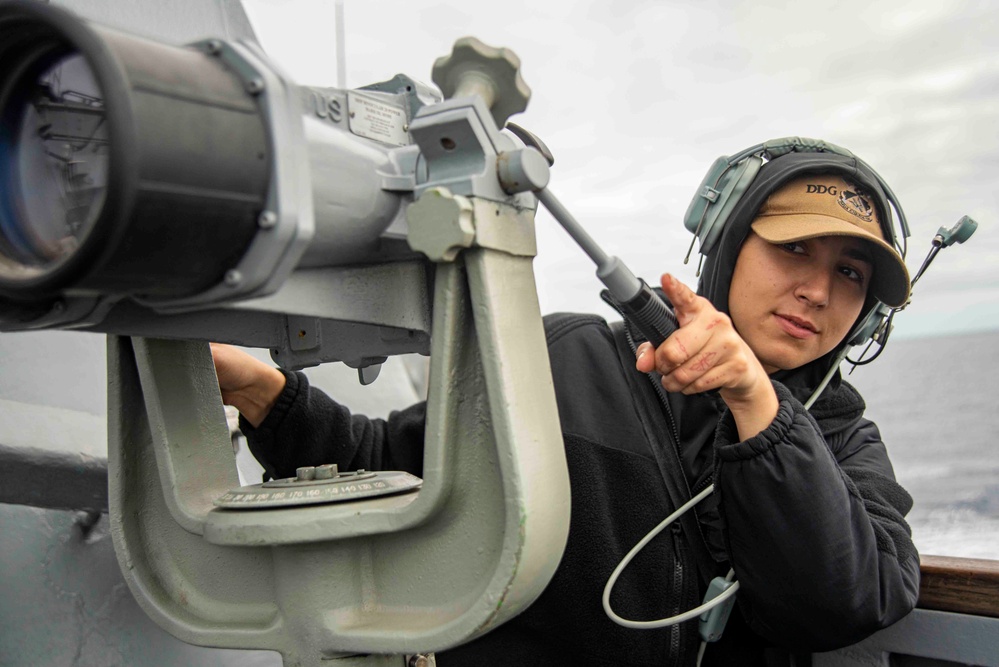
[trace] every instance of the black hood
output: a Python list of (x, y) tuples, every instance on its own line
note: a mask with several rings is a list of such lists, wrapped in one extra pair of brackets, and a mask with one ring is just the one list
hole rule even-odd
[[(728, 313), (729, 289), (737, 257), (757, 212), (770, 194), (792, 178), (811, 173), (838, 174), (863, 187), (872, 195), (882, 227), (890, 230), (892, 225), (891, 209), (876, 176), (855, 158), (829, 153), (789, 153), (769, 161), (762, 166), (757, 176), (733, 210), (715, 247), (705, 259), (698, 285), (698, 294), (707, 297), (719, 311)], [(826, 355), (798, 369), (777, 372), (772, 377), (786, 385), (798, 399), (804, 401), (819, 383), (829, 368), (835, 356), (845, 344), (845, 340), (838, 347)], [(860, 317), (867, 313), (875, 302), (870, 296)], [(833, 389), (838, 387), (841, 378), (838, 373), (831, 383)]]

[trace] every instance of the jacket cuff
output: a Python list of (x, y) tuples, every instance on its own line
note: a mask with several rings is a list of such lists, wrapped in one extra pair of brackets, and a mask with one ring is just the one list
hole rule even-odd
[(753, 458), (768, 451), (779, 443), (786, 441), (788, 432), (797, 413), (806, 411), (803, 406), (784, 385), (778, 382), (772, 382), (779, 402), (777, 415), (768, 427), (758, 434), (744, 441), (739, 440), (737, 427), (730, 411), (726, 408), (716, 430), (714, 445), (717, 458), (722, 461), (735, 461)]

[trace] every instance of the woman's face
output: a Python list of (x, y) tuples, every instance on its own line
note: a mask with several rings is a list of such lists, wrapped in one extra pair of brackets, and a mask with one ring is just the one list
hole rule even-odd
[(870, 250), (865, 242), (857, 238), (829, 236), (781, 244), (770, 244), (751, 231), (738, 255), (729, 293), (729, 312), (736, 329), (753, 351), (768, 373), (797, 368), (817, 359), (835, 348), (845, 337), (859, 316), (865, 300), (873, 269)]

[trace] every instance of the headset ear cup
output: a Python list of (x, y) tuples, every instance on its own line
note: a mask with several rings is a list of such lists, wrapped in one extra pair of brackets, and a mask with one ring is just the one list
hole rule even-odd
[(887, 318), (891, 311), (889, 307), (879, 302), (854, 328), (848, 337), (847, 344), (853, 347), (863, 345), (872, 338)]
[(722, 156), (716, 159), (702, 180), (686, 211), (684, 218), (684, 224), (687, 230), (694, 234), (699, 238), (702, 238), (702, 231), (706, 218), (706, 211), (720, 196), (718, 185), (721, 178), (730, 167), (728, 157)]
[(709, 254), (720, 237), (731, 212), (756, 177), (764, 161), (758, 156), (751, 156), (733, 165), (729, 164), (729, 158), (724, 156), (717, 159), (707, 173), (690, 204), (684, 217), (684, 226), (698, 237), (699, 251), (703, 256)]

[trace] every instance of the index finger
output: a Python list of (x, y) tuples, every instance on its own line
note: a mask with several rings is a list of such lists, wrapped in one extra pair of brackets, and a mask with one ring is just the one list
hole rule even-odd
[(678, 320), (683, 327), (700, 309), (698, 298), (695, 292), (682, 282), (667, 272), (661, 276), (662, 289), (672, 304)]

